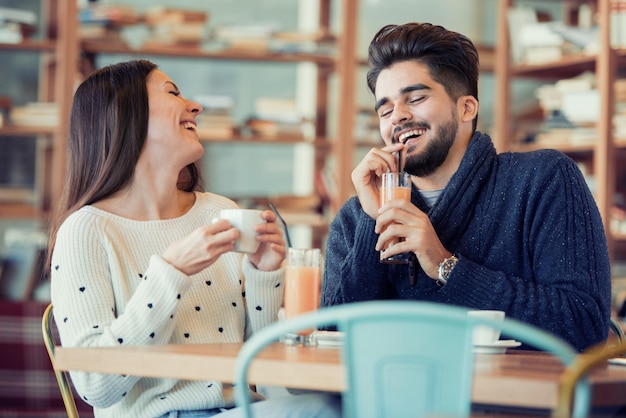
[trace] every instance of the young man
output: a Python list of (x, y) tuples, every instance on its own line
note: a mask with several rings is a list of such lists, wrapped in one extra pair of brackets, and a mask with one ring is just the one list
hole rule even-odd
[[(351, 174), (357, 195), (347, 202), (332, 223), (327, 246), (322, 306), (376, 299), (410, 299), (444, 303), (476, 309), (496, 309), (505, 311), (507, 316), (538, 326), (559, 335), (580, 350), (606, 339), (609, 327), (610, 309), (610, 265), (603, 225), (594, 200), (579, 169), (571, 159), (554, 150), (497, 154), (490, 138), (476, 130), (478, 107), (478, 53), (472, 42), (462, 35), (431, 24), (408, 23), (383, 27), (374, 37), (369, 48), (370, 71), (367, 76), (368, 85), (374, 95), (384, 147), (371, 149)], [(378, 186), (382, 172), (399, 170), (397, 154), (403, 155), (404, 170), (411, 174), (413, 186), (411, 202), (393, 201), (380, 208)], [(401, 253), (409, 253), (416, 262), (392, 265), (381, 263), (379, 252), (390, 238), (404, 239), (384, 252), (385, 257)], [(416, 276), (414, 285), (409, 279), (410, 274)]]

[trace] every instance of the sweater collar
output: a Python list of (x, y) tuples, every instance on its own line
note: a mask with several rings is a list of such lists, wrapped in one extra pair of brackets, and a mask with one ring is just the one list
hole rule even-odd
[(496, 151), (489, 136), (476, 131), (469, 143), (458, 170), (454, 173), (438, 200), (428, 214), (444, 245), (447, 243), (454, 248), (455, 237), (460, 237), (473, 216), (472, 214), (488, 202), (477, 200), (476, 196), (491, 185), (489, 180), (496, 163)]

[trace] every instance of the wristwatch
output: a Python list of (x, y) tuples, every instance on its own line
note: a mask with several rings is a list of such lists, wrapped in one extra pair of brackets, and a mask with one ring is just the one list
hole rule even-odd
[(452, 256), (443, 260), (438, 266), (438, 277), (436, 282), (440, 287), (446, 284), (450, 274), (453, 269), (458, 261), (458, 258), (453, 255)]

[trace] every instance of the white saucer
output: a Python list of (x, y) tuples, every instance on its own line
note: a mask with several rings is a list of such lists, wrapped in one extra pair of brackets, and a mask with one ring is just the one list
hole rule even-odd
[(339, 347), (343, 345), (344, 336), (343, 332), (335, 331), (315, 331), (318, 346), (331, 347)]
[(520, 346), (522, 344), (518, 341), (514, 340), (499, 340), (490, 344), (480, 345), (474, 345), (473, 352), (481, 354), (501, 354), (505, 353), (508, 348), (512, 348)]

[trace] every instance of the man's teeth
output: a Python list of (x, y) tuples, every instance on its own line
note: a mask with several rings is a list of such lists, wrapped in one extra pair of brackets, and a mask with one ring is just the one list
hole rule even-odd
[(408, 131), (401, 134), (398, 138), (399, 142), (405, 142), (408, 138), (412, 137), (416, 137), (422, 135), (427, 130), (423, 129), (417, 129), (409, 131)]
[(185, 122), (181, 125), (186, 129), (196, 130), (195, 129), (195, 124), (194, 124), (191, 122)]

